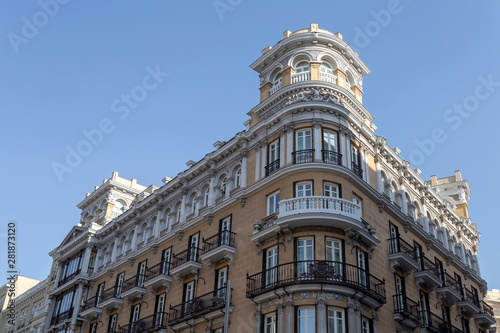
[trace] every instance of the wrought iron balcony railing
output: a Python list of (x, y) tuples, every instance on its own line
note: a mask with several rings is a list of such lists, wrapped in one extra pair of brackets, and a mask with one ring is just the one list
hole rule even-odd
[(187, 320), (200, 317), (210, 312), (223, 308), (225, 306), (226, 286), (208, 293), (189, 300), (170, 308), (168, 318), (168, 325), (171, 326)]
[(92, 297), (83, 302), (80, 311), (83, 312), (91, 308), (96, 307), (97, 307), (101, 299), (101, 297), (95, 296), (93, 297)]
[(447, 333), (462, 333), (462, 331), (454, 326), (449, 322), (448, 322), (429, 311), (419, 311), (421, 320), (420, 328), (427, 328), (430, 332)]
[(393, 295), (394, 312), (400, 314), (405, 317), (413, 320), (417, 322), (419, 321), (419, 303), (412, 300), (405, 295), (401, 294), (396, 294), (398, 295)]
[(296, 261), (275, 266), (253, 275), (247, 276), (247, 287), (246, 294), (248, 298), (251, 298), (277, 288), (292, 285), (319, 283), (343, 286), (353, 288), (364, 292), (382, 303), (386, 303), (385, 292), (385, 281), (377, 278), (366, 271), (356, 266), (341, 262), (317, 260), (309, 260), (305, 261)]
[(170, 262), (161, 262), (161, 263), (147, 269), (144, 278), (144, 282), (146, 282), (158, 276), (163, 275), (168, 276), (169, 274), (170, 266)]
[(167, 329), (166, 321), (167, 319), (167, 313), (162, 312), (158, 312), (152, 315), (136, 321), (124, 326), (122, 326), (118, 329), (117, 333), (135, 333), (152, 332), (164, 329)]
[(122, 287), (120, 286), (114, 286), (102, 292), (100, 303), (102, 303), (111, 299), (112, 298), (120, 298), (121, 293), (122, 291)]
[(199, 256), (200, 254), (200, 249), (196, 247), (192, 247), (177, 254), (174, 254), (173, 257), (172, 264), (172, 268), (175, 268), (186, 263), (190, 261), (199, 262), (200, 262)]
[(280, 167), (280, 159), (276, 159), (276, 160), (268, 164), (265, 168), (265, 175), (266, 177), (277, 171)]
[(130, 278), (124, 281), (123, 284), (121, 293), (123, 294), (135, 287), (143, 288), (143, 282), (144, 284), (145, 275), (143, 274), (137, 274), (137, 275)]
[(334, 151), (326, 150), (322, 150), (323, 160), (325, 163), (337, 165), (341, 165), (342, 161), (342, 154), (339, 153)]
[(294, 165), (295, 164), (310, 163), (314, 161), (314, 149), (304, 149), (306, 150), (301, 150), (293, 152), (292, 151)]
[(411, 259), (417, 260), (417, 257), (416, 252), (414, 247), (405, 241), (400, 237), (394, 237), (387, 240), (389, 245), (389, 254), (393, 254), (402, 252), (407, 254)]
[(446, 272), (445, 271), (442, 275), (443, 284), (442, 287), (448, 287), (452, 288), (461, 295), (463, 295), (463, 293), (462, 288), (460, 284), (455, 278), (451, 276)]
[(493, 308), (483, 301), (481, 301), (481, 311), (479, 312), (487, 314), (493, 318), (494, 316), (494, 312)]
[(363, 169), (355, 163), (353, 161), (352, 163), (352, 170), (358, 177), (362, 179), (363, 177)]
[(479, 308), (480, 308), (480, 304), (479, 300), (478, 295), (474, 293), (470, 290), (465, 287), (463, 289), (463, 301), (467, 301), (472, 303)]
[(217, 234), (206, 239), (203, 239), (203, 244), (202, 255), (207, 253), (221, 246), (226, 245), (231, 247), (235, 247), (235, 238), (236, 234), (228, 230), (223, 230)]

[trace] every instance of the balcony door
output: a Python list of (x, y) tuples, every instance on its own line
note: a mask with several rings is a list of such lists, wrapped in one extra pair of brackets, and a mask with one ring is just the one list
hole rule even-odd
[(155, 327), (158, 328), (163, 327), (164, 314), (165, 306), (165, 293), (156, 296), (155, 319), (154, 317), (155, 323)]
[[(298, 198), (302, 198), (309, 197), (313, 195), (313, 183), (309, 181), (308, 182), (304, 182), (296, 183), (295, 186), (295, 196)], [(306, 209), (312, 206), (308, 199), (303, 199), (305, 200), (298, 200), (294, 209), (299, 210)]]
[(395, 253), (399, 252), (399, 236), (398, 227), (392, 224), (390, 224), (390, 236), (391, 242), (390, 240), (391, 248), (391, 253)]
[(313, 161), (312, 146), (312, 129), (304, 129), (295, 131), (295, 164), (311, 162)]
[(278, 249), (276, 246), (266, 250), (265, 265), (265, 285), (266, 287), (274, 284), (277, 283), (277, 277), (278, 255)]
[(98, 286), (98, 289), (96, 297), (96, 305), (99, 305), (100, 302), (103, 294), (104, 290), (105, 283), (103, 283)]
[(116, 332), (117, 318), (117, 314), (115, 314), (109, 317), (108, 332), (110, 333), (114, 333)]
[(219, 239), (220, 245), (230, 245), (231, 229), (231, 216), (221, 220), (219, 226), (219, 235), (220, 235)]
[(124, 279), (124, 273), (122, 273), (118, 275), (116, 281), (116, 288), (115, 297), (120, 297), (123, 285)]
[(199, 244), (199, 234), (195, 234), (195, 235), (190, 236), (189, 241), (189, 261), (197, 261), (198, 250)]
[(342, 264), (343, 259), (342, 248), (342, 241), (337, 239), (331, 238), (325, 238), (325, 246), (326, 252), (325, 257), (327, 261), (329, 266), (334, 270), (329, 274), (331, 279), (335, 280), (339, 280), (343, 277)]
[(140, 309), (140, 304), (133, 306), (132, 309), (131, 314), (130, 323), (134, 323), (138, 321), (139, 321)]
[(358, 283), (363, 287), (369, 287), (368, 284), (368, 254), (358, 249), (357, 252), (357, 265), (359, 269), (358, 270)]
[(144, 261), (139, 264), (137, 275), (137, 285), (138, 287), (142, 287), (144, 282), (144, 279), (146, 271), (147, 261)]
[(191, 304), (194, 297), (194, 281), (192, 282), (186, 283), (184, 286), (184, 305), (183, 309), (184, 313), (187, 313), (191, 311)]
[(171, 248), (167, 249), (162, 251), (162, 269), (161, 271), (162, 275), (168, 275), (169, 273), (170, 266), (171, 260)]
[(226, 294), (226, 289), (225, 289), (228, 276), (228, 271), (227, 266), (223, 268), (218, 270), (217, 273), (217, 279), (216, 284), (217, 296), (225, 300)]
[(405, 297), (406, 293), (405, 288), (405, 283), (404, 278), (396, 274), (395, 275), (396, 298), (396, 304), (397, 308), (396, 311), (399, 312), (406, 310), (405, 303)]
[(280, 164), (279, 157), (280, 154), (279, 149), (279, 140), (277, 140), (268, 145), (268, 160), (266, 173), (269, 175), (271, 174), (278, 169), (279, 169), (279, 162)]
[(429, 311), (429, 309), (430, 311), (428, 294), (421, 291), (420, 292), (420, 296), (421, 316), (422, 321), (425, 327), (431, 324), (430, 320)]
[(306, 278), (309, 273), (309, 269), (311, 265), (314, 265), (314, 240), (311, 236), (306, 238), (298, 238), (296, 241), (296, 254), (297, 268), (296, 273), (298, 278)]

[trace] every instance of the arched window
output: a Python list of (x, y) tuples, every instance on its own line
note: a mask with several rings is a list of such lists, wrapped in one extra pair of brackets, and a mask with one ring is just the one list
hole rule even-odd
[(235, 180), (235, 187), (237, 188), (241, 186), (241, 169), (238, 169), (236, 173)]
[(176, 216), (176, 222), (179, 223), (181, 219), (181, 204), (179, 204), (177, 205)]
[(296, 74), (303, 73), (309, 73), (310, 71), (309, 64), (307, 62), (303, 61), (296, 65), (295, 72)]
[(272, 84), (273, 82), (273, 86), (270, 90), (270, 95), (272, 95), (282, 87), (282, 75), (281, 73), (277, 73), (274, 78)]
[(207, 187), (204, 193), (204, 197), (203, 202), (204, 206), (208, 206), (209, 201), (209, 197), (210, 189), (211, 188)]
[(293, 76), (293, 83), (296, 83), (310, 80), (310, 68), (308, 62), (302, 61), (295, 66), (295, 73)]
[(221, 193), (221, 196), (225, 196), (227, 189), (227, 179), (226, 177), (222, 180), (220, 189)]
[(126, 204), (121, 200), (117, 200), (114, 205), (112, 217), (114, 218), (122, 214), (125, 210)]
[(320, 67), (320, 77), (321, 81), (324, 81), (330, 83), (336, 83), (336, 78), (333, 73), (333, 68), (330, 64), (326, 62), (322, 62), (321, 66)]

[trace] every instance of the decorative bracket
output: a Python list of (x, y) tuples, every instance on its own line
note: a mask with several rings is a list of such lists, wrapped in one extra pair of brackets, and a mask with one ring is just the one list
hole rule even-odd
[(240, 201), (241, 207), (245, 207), (246, 202), (247, 198), (245, 197), (241, 198)]

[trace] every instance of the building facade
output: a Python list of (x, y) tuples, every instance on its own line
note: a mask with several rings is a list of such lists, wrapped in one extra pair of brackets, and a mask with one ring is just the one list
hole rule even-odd
[[(500, 322), (500, 290), (498, 289), (491, 289), (493, 290), (488, 290), (485, 300), (486, 303), (493, 308), (494, 315), (494, 319), (498, 322)], [(495, 323), (492, 327), (496, 329), (497, 325)]]
[(229, 332), (281, 333), (402, 332), (488, 332), (494, 321), (491, 308), (482, 300), (488, 287), (481, 277), (478, 260), (479, 233), (468, 215), (469, 185), (458, 170), (454, 176), (426, 181), (382, 137), (376, 135), (372, 115), (363, 105), (363, 76), (371, 72), (339, 34), (333, 34), (312, 24), (308, 29), (284, 33), (283, 39), (274, 46), (266, 48), (251, 66), (260, 76), (260, 103), (249, 111), (245, 129), (226, 142), (215, 142), (215, 150), (196, 163), (189, 160), (187, 169), (173, 178), (164, 178), (162, 187), (138, 185), (136, 179), (126, 180), (114, 173), (80, 203), (81, 220), (51, 254), (54, 260), (55, 282), (49, 293), (49, 313), (45, 325), (49, 332), (220, 332), (229, 318)]

